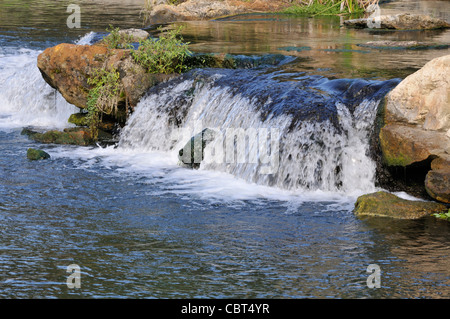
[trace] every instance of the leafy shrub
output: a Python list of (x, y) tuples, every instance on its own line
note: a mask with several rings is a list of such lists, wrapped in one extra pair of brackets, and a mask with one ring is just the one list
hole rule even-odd
[(158, 39), (150, 38), (140, 41), (140, 44), (137, 50), (132, 50), (132, 55), (136, 62), (142, 66), (150, 73), (161, 73), (165, 74), (176, 73), (181, 73), (187, 70), (189, 68), (184, 64), (186, 57), (192, 54), (191, 53), (188, 48), (188, 43), (184, 43), (182, 39), (179, 35), (183, 27), (178, 27), (180, 28), (161, 32), (161, 33)]
[(109, 32), (109, 35), (104, 38), (103, 42), (108, 48), (113, 49), (130, 49), (134, 47), (130, 44), (133, 42), (133, 37), (130, 35), (122, 33), (120, 33), (120, 28), (115, 28), (111, 25), (108, 26), (110, 27), (105, 30)]

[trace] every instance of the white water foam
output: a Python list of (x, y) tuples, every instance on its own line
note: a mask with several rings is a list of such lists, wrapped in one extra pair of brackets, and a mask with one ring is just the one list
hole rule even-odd
[[(148, 96), (139, 103), (121, 134), (120, 149), (167, 152), (174, 163), (179, 151), (192, 136), (200, 132), (202, 128), (213, 128), (223, 133), (229, 128), (251, 128), (256, 130), (269, 127), (278, 129), (282, 133), (281, 142), (283, 149), (275, 174), (260, 174), (261, 165), (257, 163), (232, 163), (224, 161), (203, 161), (201, 167), (194, 174), (204, 171), (229, 173), (239, 179), (257, 185), (268, 186), (282, 190), (315, 192), (319, 191), (355, 195), (375, 191), (375, 165), (368, 155), (368, 137), (378, 103), (369, 99), (362, 102), (355, 114), (350, 114), (346, 106), (338, 103), (339, 121), (346, 134), (336, 132), (332, 124), (328, 122), (314, 123), (306, 122), (292, 133), (288, 129), (292, 119), (288, 116), (276, 116), (261, 123), (259, 114), (251, 107), (253, 102), (247, 98), (232, 94), (224, 87), (208, 87), (198, 88), (186, 116), (182, 133), (172, 125), (168, 125), (170, 116), (165, 106), (175, 103), (178, 93), (189, 89), (194, 82), (187, 80), (173, 87), (169, 87), (155, 95)], [(215, 153), (212, 149), (217, 148), (217, 144), (211, 143), (205, 148), (205, 156)], [(223, 139), (219, 138), (215, 141), (223, 146)], [(336, 167), (341, 171), (336, 174)], [(201, 127), (197, 128), (200, 121)]]
[[(29, 126), (59, 129), (72, 126), (67, 121), (70, 115), (78, 111), (78, 108), (66, 102), (59, 92), (49, 86), (44, 80), (37, 66), (37, 57), (42, 51), (28, 49), (6, 48), (0, 49), (0, 129), (7, 130)], [(75, 42), (78, 44), (90, 44), (93, 40), (95, 36), (95, 32), (90, 32)]]

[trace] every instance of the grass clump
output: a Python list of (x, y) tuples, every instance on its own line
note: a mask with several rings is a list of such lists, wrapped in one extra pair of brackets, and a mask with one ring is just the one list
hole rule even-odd
[(309, 2), (305, 2), (301, 1), (283, 10), (282, 13), (288, 14), (299, 15), (311, 16), (322, 15), (331, 15), (348, 14), (361, 13), (365, 12), (365, 2), (361, 0), (310, 0)]
[(158, 39), (149, 38), (139, 42), (139, 46), (137, 50), (132, 50), (132, 55), (135, 61), (143, 67), (150, 73), (161, 73), (165, 74), (176, 73), (181, 73), (188, 70), (188, 67), (184, 63), (186, 58), (192, 54), (188, 48), (188, 43), (184, 43), (182, 39), (179, 35), (183, 27), (179, 27), (179, 28), (162, 32)]
[(110, 34), (103, 39), (103, 43), (110, 49), (132, 49), (133, 47), (131, 43), (133, 42), (133, 37), (130, 35), (124, 33), (120, 33), (120, 28), (114, 28), (111, 24), (106, 30)]
[(116, 116), (118, 112), (118, 104), (123, 88), (120, 79), (119, 73), (116, 69), (111, 67), (110, 69), (96, 69), (93, 76), (88, 79), (88, 83), (94, 87), (88, 92), (87, 105), (87, 114), (86, 119), (89, 124), (93, 140), (97, 140), (98, 136), (98, 128), (102, 115), (104, 114)]
[[(186, 58), (192, 54), (188, 49), (188, 43), (184, 43), (180, 35), (182, 28), (172, 30), (164, 31), (160, 28), (161, 33), (158, 39), (151, 38), (140, 41), (138, 49), (136, 49), (131, 45), (133, 38), (127, 35), (120, 33), (120, 29), (111, 27), (106, 30), (111, 33), (103, 40), (105, 45), (111, 49), (129, 49), (135, 62), (142, 66), (149, 73), (161, 73), (165, 74), (180, 73), (186, 71), (190, 68), (184, 63)], [(117, 118), (119, 110), (119, 102), (123, 99), (124, 89), (121, 81), (119, 71), (115, 68), (104, 65), (101, 68), (95, 69), (87, 81), (92, 88), (88, 91), (86, 112), (86, 122), (90, 128), (93, 140), (98, 140), (98, 128), (104, 114), (113, 116)]]

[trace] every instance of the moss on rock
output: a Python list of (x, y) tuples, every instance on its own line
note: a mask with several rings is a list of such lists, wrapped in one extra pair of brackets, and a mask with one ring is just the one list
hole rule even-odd
[(51, 156), (47, 153), (45, 151), (31, 148), (30, 147), (27, 151), (27, 158), (30, 160), (34, 160), (49, 159), (50, 157)]
[(364, 195), (363, 195), (358, 198), (355, 204), (354, 213), (359, 217), (387, 217), (399, 219), (417, 219), (437, 213), (441, 213), (446, 211), (447, 207), (440, 203), (424, 201), (415, 201), (403, 199), (393, 194), (382, 191)]

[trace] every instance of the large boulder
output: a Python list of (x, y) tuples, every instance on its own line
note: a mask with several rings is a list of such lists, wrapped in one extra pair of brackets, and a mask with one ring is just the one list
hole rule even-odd
[(399, 219), (417, 219), (437, 213), (441, 213), (447, 211), (447, 207), (444, 205), (439, 203), (427, 201), (423, 201), (407, 200), (399, 197), (391, 193), (380, 191), (374, 193), (363, 195), (358, 198), (355, 204), (354, 213), (359, 217), (387, 217)]
[(420, 14), (401, 13), (394, 15), (381, 15), (377, 17), (373, 17), (357, 19), (345, 20), (343, 23), (344, 26), (350, 28), (369, 28), (384, 29), (407, 30), (421, 30), (450, 28), (450, 24), (444, 20)]
[(43, 77), (49, 85), (58, 90), (68, 102), (82, 109), (87, 108), (87, 101), (89, 90), (93, 87), (88, 83), (88, 79), (92, 77), (98, 69), (109, 67), (115, 68), (119, 72), (125, 95), (120, 96), (119, 104), (127, 104), (131, 107), (135, 106), (148, 89), (150, 87), (173, 77), (173, 75), (157, 74), (151, 74), (146, 72), (146, 70), (134, 61), (129, 50), (119, 49), (110, 49), (103, 45), (79, 45), (63, 43), (56, 46), (48, 48), (38, 56), (37, 66), (41, 72)]
[[(450, 199), (448, 195), (450, 191), (449, 175), (450, 166), (450, 83), (448, 75), (450, 74), (450, 54), (428, 62), (423, 68), (407, 77), (394, 89), (386, 96), (384, 106), (384, 124), (379, 133), (379, 141), (385, 165), (392, 167), (401, 167), (405, 168), (415, 165), (426, 164), (429, 170), (425, 185), (428, 194), (437, 200), (449, 203)], [(434, 165), (429, 164), (436, 160)]]

